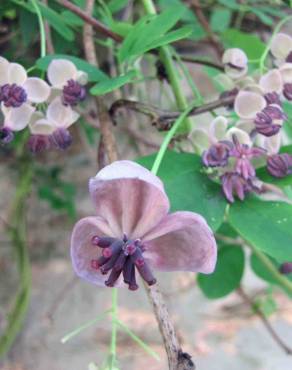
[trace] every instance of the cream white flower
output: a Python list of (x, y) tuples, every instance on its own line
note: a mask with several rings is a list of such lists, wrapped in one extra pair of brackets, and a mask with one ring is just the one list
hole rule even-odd
[(234, 79), (237, 79), (243, 76), (247, 73), (248, 67), (248, 59), (244, 51), (238, 48), (230, 48), (232, 49), (227, 49), (224, 53), (222, 58), (222, 62), (224, 65), (225, 69), (225, 73), (229, 76)]
[(288, 35), (284, 33), (278, 33), (273, 38), (272, 37), (270, 50), (272, 54), (276, 59), (275, 64), (279, 66), (280, 65), (281, 65), (287, 61), (287, 57), (289, 60), (289, 55), (292, 51), (292, 38)]
[(7, 108), (2, 102), (1, 106), (1, 110), (4, 117), (4, 122), (3, 127), (8, 128), (12, 131), (18, 131), (22, 130), (28, 125), (30, 121), (35, 108), (28, 104), (24, 104), (21, 106), (13, 109)]

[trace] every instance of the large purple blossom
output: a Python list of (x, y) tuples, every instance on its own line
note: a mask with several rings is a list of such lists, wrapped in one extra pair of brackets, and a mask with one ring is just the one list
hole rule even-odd
[(136, 271), (150, 285), (155, 283), (154, 270), (171, 271), (193, 271), (205, 273), (211, 273), (215, 268), (217, 249), (213, 234), (206, 222), (200, 215), (190, 212), (177, 212), (169, 214), (169, 202), (160, 179), (141, 166), (131, 161), (117, 161), (101, 170), (89, 183), (89, 190), (96, 208), (96, 216), (83, 218), (74, 227), (71, 243), (71, 253), (74, 269), (78, 275), (88, 281), (99, 285), (116, 286), (127, 284), (130, 290), (137, 290)]

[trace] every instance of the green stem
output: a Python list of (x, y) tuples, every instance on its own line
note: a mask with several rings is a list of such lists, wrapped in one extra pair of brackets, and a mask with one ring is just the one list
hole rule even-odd
[(292, 20), (292, 16), (291, 15), (286, 17), (278, 23), (274, 30), (272, 35), (261, 57), (259, 63), (260, 73), (263, 74), (264, 72), (265, 66), (265, 62), (269, 52), (273, 39), (275, 36), (279, 31), (284, 24), (290, 20)]
[(279, 272), (275, 266), (265, 254), (264, 254), (251, 244), (247, 244), (252, 250), (253, 252), (258, 258), (266, 268), (276, 280), (292, 294), (292, 282)]
[(46, 37), (44, 23), (42, 16), (41, 11), (36, 0), (30, 0), (35, 11), (36, 12), (39, 24), (40, 33), (41, 49), (41, 57), (42, 57), (46, 56)]
[[(176, 100), (177, 106), (180, 110), (186, 109), (188, 105), (187, 101), (183, 93), (181, 88), (179, 76), (174, 63), (172, 57), (170, 50), (168, 46), (164, 46), (159, 48), (160, 52), (160, 57), (162, 62), (165, 67), (167, 74), (169, 78), (172, 89)], [(142, 0), (145, 9), (148, 14), (157, 14), (154, 4), (152, 0)], [(186, 126), (188, 130), (191, 128), (191, 123), (190, 119), (185, 119)]]
[(117, 288), (112, 288), (112, 310), (111, 308), (112, 326), (111, 340), (110, 351), (110, 370), (114, 368), (116, 360), (116, 343), (117, 335), (118, 307), (118, 293)]
[(171, 140), (175, 134), (181, 124), (188, 115), (191, 110), (197, 105), (193, 104), (184, 111), (176, 120), (172, 127), (167, 133), (161, 146), (158, 152), (152, 167), (151, 172), (156, 175), (158, 171), (168, 146)]

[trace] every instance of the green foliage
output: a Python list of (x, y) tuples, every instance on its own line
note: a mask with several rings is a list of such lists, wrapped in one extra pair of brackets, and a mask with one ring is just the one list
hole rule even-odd
[(232, 13), (229, 9), (223, 8), (219, 9), (214, 10), (210, 19), (210, 24), (211, 28), (214, 32), (218, 32), (220, 33), (226, 31), (230, 25)]
[[(184, 210), (196, 212), (204, 216), (213, 230), (217, 230), (223, 221), (224, 214), (227, 203), (221, 192), (220, 186), (209, 180), (202, 170), (201, 158), (197, 155), (184, 153), (179, 153), (168, 151), (164, 157), (158, 172), (158, 175), (164, 183), (166, 191), (170, 199), (172, 211)], [(153, 163), (156, 153), (150, 156), (139, 158), (137, 161), (144, 166), (150, 169)]]
[(279, 262), (284, 262), (288, 260), (292, 260), (292, 250), (291, 246), (292, 234), (292, 230), (291, 226), (292, 220), (292, 206), (283, 202), (262, 201), (253, 197), (250, 197), (243, 202), (237, 202), (230, 207), (228, 218), (231, 225), (244, 239), (255, 247), (271, 256)]
[(203, 274), (199, 274), (197, 279), (199, 287), (206, 296), (211, 299), (221, 298), (229, 294), (233, 291), (238, 288), (243, 275), (244, 267), (244, 254), (242, 248), (236, 245), (224, 245), (219, 248), (217, 264), (214, 273), (207, 275)]
[(90, 89), (90, 93), (93, 95), (103, 95), (108, 93), (123, 86), (124, 85), (134, 81), (135, 77), (137, 77), (137, 71), (133, 70), (131, 70), (127, 72), (127, 73), (114, 78), (109, 79), (105, 79), (95, 85)]

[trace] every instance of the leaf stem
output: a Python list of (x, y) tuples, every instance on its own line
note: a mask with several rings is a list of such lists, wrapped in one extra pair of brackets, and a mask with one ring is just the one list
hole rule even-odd
[(46, 36), (44, 23), (40, 9), (36, 0), (30, 0), (35, 11), (36, 12), (39, 24), (40, 33), (41, 49), (41, 57), (45, 57), (46, 55)]
[(118, 311), (118, 293), (117, 288), (112, 288), (112, 306), (111, 310), (112, 326), (111, 338), (110, 353), (110, 370), (114, 368), (116, 360), (116, 351), (117, 331)]

